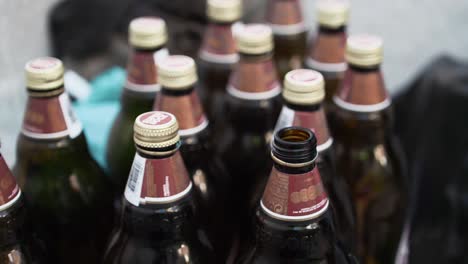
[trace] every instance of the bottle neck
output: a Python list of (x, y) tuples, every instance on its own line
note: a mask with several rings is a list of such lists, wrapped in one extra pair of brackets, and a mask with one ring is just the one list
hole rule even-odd
[(247, 100), (263, 100), (272, 98), (279, 95), (281, 92), (281, 88), (275, 66), (274, 66), (271, 52), (257, 55), (245, 54), (241, 53), (239, 62), (230, 78), (227, 91), (231, 96)]
[(168, 51), (165, 46), (161, 46), (153, 49), (142, 49), (133, 47), (130, 53), (127, 66), (127, 78), (125, 86), (125, 89), (135, 93), (151, 93), (153, 94), (160, 90), (157, 80), (157, 74), (156, 61), (165, 57), (168, 55)]
[(180, 142), (175, 145), (162, 149), (150, 149), (137, 146), (137, 152), (134, 159), (124, 194), (127, 201), (134, 206), (138, 207), (142, 205), (164, 206), (178, 201), (190, 194), (192, 186), (186, 167), (178, 150)]
[(232, 31), (233, 22), (225, 22), (211, 21), (208, 25), (205, 31), (204, 36), (199, 55), (201, 59), (207, 62), (225, 64), (232, 64), (237, 63), (239, 59), (239, 55), (237, 53), (237, 47)]
[(345, 60), (345, 51), (347, 34), (346, 33), (346, 26), (335, 28), (330, 28), (319, 24), (318, 33), (314, 39), (312, 46), (306, 59), (306, 63), (309, 68), (322, 72), (326, 77), (329, 75), (335, 75), (344, 72), (347, 67)]
[(76, 116), (72, 108), (70, 100), (67, 93), (65, 93), (63, 87), (59, 87), (59, 88), (45, 92), (29, 91), (29, 97), (27, 102), (26, 111), (23, 122), (22, 133), (27, 137), (41, 140), (50, 139), (61, 139), (65, 137), (75, 138), (81, 134), (82, 134), (82, 125)]
[(268, 5), (266, 19), (273, 31), (274, 35), (284, 36), (300, 34), (305, 32), (306, 30), (299, 0), (269, 0)]
[(155, 101), (154, 110), (170, 112), (177, 118), (179, 126), (179, 135), (183, 137), (189, 137), (201, 132), (208, 127), (208, 120), (205, 115), (201, 102), (193, 86), (180, 90), (174, 90), (163, 86), (160, 94)]

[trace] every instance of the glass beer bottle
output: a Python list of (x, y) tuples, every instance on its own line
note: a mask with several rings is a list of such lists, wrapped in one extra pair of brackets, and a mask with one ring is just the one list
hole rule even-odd
[(155, 60), (164, 57), (168, 55), (168, 51), (165, 47), (167, 40), (167, 35), (165, 22), (161, 19), (156, 17), (142, 17), (132, 20), (129, 26), (129, 40), (131, 49), (127, 67), (127, 80), (121, 96), (121, 109), (113, 123), (107, 144), (106, 157), (108, 172), (118, 193), (124, 190), (125, 185), (132, 162), (135, 148), (132, 142), (134, 120), (140, 114), (151, 110), (156, 93), (161, 89), (157, 81), (157, 74)]
[(198, 87), (204, 108), (210, 121), (215, 123), (219, 121), (222, 122), (222, 107), (225, 95), (225, 88), (234, 65), (238, 62), (239, 57), (237, 53), (237, 49), (232, 30), (233, 24), (240, 19), (242, 12), (242, 0), (207, 0), (207, 15), (209, 22), (204, 34), (201, 48), (199, 54), (198, 64), (199, 68), (200, 86)]
[(64, 90), (63, 75), (64, 71), (62, 62), (55, 58), (45, 57), (32, 60), (26, 64), (27, 88), (29, 96), (22, 128), (17, 144), (17, 161), (14, 172), (27, 201), (35, 229), (39, 237), (46, 244), (50, 259), (47, 263), (98, 263), (106, 240), (111, 228), (108, 224), (113, 222), (112, 200), (114, 196), (111, 185), (103, 172), (90, 155), (81, 123), (74, 115), (68, 95)]
[(301, 5), (299, 0), (268, 0), (267, 5), (267, 10), (266, 21), (273, 30), (275, 51), (274, 58), (279, 76), (282, 81), (286, 73), (294, 69), (301, 68), (303, 60), (305, 55), (307, 38), (307, 32), (302, 14)]
[(316, 162), (322, 178), (322, 180), (331, 202), (331, 207), (335, 217), (337, 231), (337, 235), (347, 248), (352, 251), (355, 244), (355, 233), (354, 212), (348, 187), (346, 181), (342, 175), (336, 172), (336, 163), (332, 137), (330, 134), (324, 110), (322, 105), (325, 95), (323, 76), (318, 72), (313, 70), (300, 69), (289, 72), (285, 77), (283, 94), (284, 104), (274, 131), (277, 131), (284, 127), (295, 126), (308, 128), (314, 131), (317, 141), (317, 145), (318, 157)]
[[(272, 59), (273, 46), (271, 29), (267, 25), (257, 24), (249, 24), (242, 27), (236, 34), (240, 56), (240, 60), (230, 79), (227, 89), (227, 94), (225, 108), (225, 116), (226, 128), (222, 130), (223, 134), (219, 136), (218, 149), (225, 165), (231, 176), (229, 183), (230, 188), (229, 195), (236, 220), (242, 226), (250, 226), (248, 214), (252, 214), (267, 178), (271, 163), (268, 144), (271, 138), (276, 120), (281, 109), (281, 88)], [(247, 231), (241, 227), (240, 232)]]
[(345, 253), (338, 243), (332, 214), (329, 208), (330, 203), (326, 192), (322, 183), (320, 173), (316, 166), (317, 153), (316, 148), (317, 140), (312, 132), (308, 129), (300, 127), (287, 127), (279, 130), (275, 133), (271, 149), (271, 156), (273, 160), (273, 166), (259, 206), (256, 212), (255, 235), (254, 243), (250, 252), (240, 257), (237, 263), (256, 263), (261, 264), (290, 263), (294, 264), (305, 263), (329, 263), (338, 264), (350, 262)]
[(104, 263), (120, 264), (187, 263), (210, 263), (205, 250), (197, 235), (197, 231), (194, 221), (194, 204), (192, 198), (192, 184), (179, 151), (181, 145), (176, 118), (171, 113), (156, 111), (141, 114), (136, 118), (134, 128), (134, 142), (137, 149), (125, 190), (120, 221), (109, 243), (104, 259)]
[(333, 103), (332, 99), (335, 92), (342, 80), (346, 69), (345, 54), (346, 36), (346, 27), (349, 11), (349, 2), (345, 0), (318, 0), (317, 7), (318, 31), (316, 36), (312, 40), (305, 62), (305, 67), (321, 72), (325, 79), (325, 108), (328, 116), (330, 111), (332, 111)]
[(402, 231), (407, 203), (407, 187), (398, 144), (393, 137), (392, 130), (391, 100), (386, 90), (380, 67), (382, 60), (383, 41), (378, 37), (364, 34), (348, 37), (346, 51), (346, 58), (348, 66), (343, 83), (333, 98), (336, 108), (336, 115), (334, 136), (339, 170), (346, 178), (350, 188), (356, 212), (356, 220), (358, 235), (357, 251), (362, 263), (377, 264), (393, 263)]
[(179, 133), (182, 143), (180, 151), (194, 185), (194, 198), (198, 206), (197, 211), (202, 227), (206, 231), (213, 246), (220, 263), (224, 261), (232, 239), (232, 217), (226, 216), (230, 210), (226, 208), (226, 203), (229, 179), (220, 159), (214, 152), (211, 129), (211, 125), (206, 117), (202, 106), (195, 89), (197, 82), (196, 66), (194, 60), (187, 56), (175, 55), (158, 61), (158, 77), (161, 87), (161, 91), (155, 102), (154, 110), (172, 113), (177, 118), (179, 126)]
[(37, 263), (41, 263), (43, 256), (37, 255), (39, 248), (33, 248), (38, 245), (34, 241), (27, 220), (27, 211), (22, 193), (13, 175), (7, 165), (3, 157), (0, 152), (0, 263), (18, 263), (22, 264)]

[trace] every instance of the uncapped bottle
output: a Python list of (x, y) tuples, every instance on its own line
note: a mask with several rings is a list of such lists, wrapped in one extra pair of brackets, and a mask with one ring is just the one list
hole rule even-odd
[(342, 85), (333, 98), (337, 108), (334, 129), (335, 144), (337, 152), (337, 161), (340, 171), (346, 178), (350, 188), (356, 212), (356, 217), (358, 236), (358, 253), (361, 258), (362, 263), (393, 263), (402, 231), (407, 204), (407, 188), (399, 148), (393, 137), (392, 130), (391, 100), (386, 90), (380, 67), (382, 61), (383, 42), (379, 37), (365, 34), (348, 37), (346, 51), (346, 59), (349, 65)]
[(316, 148), (317, 140), (313, 133), (308, 129), (300, 127), (285, 127), (275, 133), (271, 149), (271, 156), (273, 160), (273, 166), (259, 206), (256, 212), (255, 229), (255, 239), (250, 251), (239, 258), (238, 263), (263, 263), (267, 264), (284, 263), (332, 263), (336, 264), (349, 263), (346, 254), (337, 242), (337, 238), (333, 218), (330, 209), (330, 201), (322, 183), (321, 177), (316, 165), (317, 152)]
[(203, 228), (207, 233), (216, 251), (219, 262), (223, 261), (232, 241), (232, 217), (228, 217), (229, 210), (226, 203), (229, 179), (220, 159), (214, 152), (211, 128), (195, 89), (197, 82), (196, 66), (194, 60), (187, 56), (175, 55), (158, 61), (158, 75), (161, 91), (155, 102), (154, 110), (170, 112), (177, 118), (179, 126), (179, 133), (182, 143), (180, 151), (194, 185), (194, 198), (198, 205), (197, 213)]
[(125, 190), (120, 221), (111, 239), (105, 255), (104, 263), (129, 263), (133, 264), (158, 263), (211, 263), (206, 259), (207, 255), (202, 244), (197, 236), (197, 230), (194, 220), (194, 204), (192, 198), (192, 183), (179, 150), (181, 145), (176, 118), (171, 113), (156, 111), (141, 114), (136, 118), (134, 128), (134, 141), (137, 150), (134, 159)]
[(80, 121), (74, 115), (68, 95), (64, 90), (63, 67), (62, 62), (56, 58), (44, 57), (29, 61), (25, 66), (27, 82), (28, 98), (22, 129), (17, 142), (17, 161), (14, 171), (28, 204), (35, 229), (39, 237), (46, 245), (49, 257), (48, 263), (98, 263), (113, 220), (112, 202), (113, 198), (112, 186), (90, 154)]
[[(271, 29), (267, 25), (257, 24), (248, 24), (239, 29), (236, 35), (240, 56), (240, 60), (232, 74), (227, 89), (227, 94), (225, 106), (225, 128), (217, 143), (221, 157), (231, 176), (229, 196), (232, 200), (232, 209), (236, 219), (241, 225), (248, 225), (248, 214), (253, 212), (267, 178), (271, 166), (268, 143), (270, 141), (276, 120), (281, 109), (281, 88), (272, 59), (273, 46)], [(241, 232), (247, 232), (246, 228), (241, 228)]]
[(335, 155), (333, 144), (333, 139), (330, 133), (322, 104), (325, 96), (323, 76), (318, 72), (311, 70), (299, 69), (289, 72), (285, 77), (284, 83), (283, 98), (285, 103), (279, 116), (275, 131), (277, 131), (284, 127), (295, 126), (305, 127), (314, 131), (317, 141), (317, 145), (318, 157), (316, 163), (321, 175), (326, 190), (330, 199), (336, 223), (338, 237), (346, 246), (350, 250), (354, 249), (355, 241), (355, 236), (354, 212), (348, 187), (343, 175), (337, 173)]
[(239, 20), (242, 14), (242, 0), (209, 0), (207, 3), (207, 15), (209, 22), (205, 30), (198, 60), (200, 81), (200, 85), (199, 90), (203, 105), (210, 121), (218, 121), (222, 122), (222, 107), (225, 95), (225, 89), (232, 69), (238, 61), (239, 57), (235, 40), (233, 34), (233, 24)]
[[(336, 90), (340, 84), (344, 75), (346, 69), (345, 54), (346, 36), (347, 38), (346, 28), (349, 10), (349, 2), (346, 0), (319, 0), (316, 7), (317, 11), (318, 28), (316, 36), (312, 40), (305, 62), (306, 67), (318, 71), (322, 73), (325, 79), (325, 108), (333, 107), (332, 100)], [(329, 108), (325, 110), (329, 113)]]
[(0, 152), (0, 263), (41, 263), (43, 256), (37, 255), (40, 250), (39, 248), (33, 249), (38, 244), (34, 242), (27, 219), (27, 211), (22, 193), (13, 175), (7, 165), (3, 157)]
[(266, 19), (273, 31), (275, 50), (274, 58), (279, 75), (282, 80), (286, 73), (291, 70), (301, 68), (304, 57), (305, 57), (307, 32), (302, 13), (300, 1), (298, 0), (268, 0), (267, 5), (267, 15)]
[(117, 191), (117, 195), (124, 190), (125, 185), (132, 162), (135, 149), (132, 139), (133, 133), (133, 124), (136, 117), (140, 114), (151, 110), (153, 105), (156, 94), (160, 89), (157, 79), (156, 60), (164, 57), (168, 55), (168, 51), (165, 47), (167, 40), (167, 35), (165, 22), (161, 19), (156, 17), (142, 17), (132, 20), (129, 26), (129, 41), (131, 48), (129, 59), (128, 59), (126, 83), (121, 96), (121, 108), (113, 124), (107, 144), (106, 159), (109, 174)]

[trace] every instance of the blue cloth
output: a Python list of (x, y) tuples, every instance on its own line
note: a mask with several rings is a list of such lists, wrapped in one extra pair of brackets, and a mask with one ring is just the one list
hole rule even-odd
[(81, 120), (91, 153), (101, 167), (107, 169), (105, 157), (106, 147), (110, 130), (114, 120), (120, 109), (120, 95), (125, 82), (126, 74), (125, 70), (119, 67), (114, 67), (101, 74), (91, 81), (92, 92), (88, 98), (74, 102), (74, 109), (79, 119)]

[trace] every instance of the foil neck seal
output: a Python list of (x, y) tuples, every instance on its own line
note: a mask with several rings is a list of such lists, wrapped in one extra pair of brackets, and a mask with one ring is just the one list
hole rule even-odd
[(153, 49), (157, 48), (166, 44), (168, 37), (165, 20), (157, 17), (141, 17), (131, 20), (129, 27), (129, 41), (131, 45), (137, 48), (148, 49)]
[(372, 67), (381, 64), (383, 57), (383, 41), (380, 37), (373, 35), (363, 34), (349, 36), (346, 45), (346, 51), (345, 56), (348, 63), (354, 65), (364, 67)]
[(50, 57), (41, 57), (32, 60), (26, 63), (25, 67), (26, 79), (27, 86), (31, 91), (36, 92), (45, 92), (57, 89), (62, 87), (64, 83), (64, 69), (62, 61), (56, 58)]
[(290, 72), (286, 74), (284, 81), (284, 85), (283, 96), (285, 100), (293, 104), (304, 105), (311, 105), (320, 103), (324, 100), (325, 96), (324, 83), (324, 79), (322, 75), (318, 72), (313, 70), (303, 69), (297, 69)]
[(247, 24), (245, 25), (240, 25), (236, 28), (235, 33), (238, 48), (239, 52), (246, 54), (253, 55), (258, 55), (266, 53), (273, 51), (274, 46), (273, 41), (273, 36), (272, 31), (270, 27), (264, 24)]
[(214, 21), (227, 23), (234, 22), (240, 19), (242, 15), (242, 0), (207, 0), (207, 17)]
[(316, 8), (317, 10), (318, 24), (331, 28), (338, 28), (347, 24), (348, 20), (350, 5), (349, 1), (345, 0), (321, 0), (317, 2)]
[(195, 63), (193, 59), (187, 56), (181, 55), (173, 55), (165, 58), (157, 62), (158, 79), (158, 83), (165, 88), (176, 90), (182, 90), (187, 89), (194, 85), (198, 80), (196, 67)]
[(138, 149), (144, 153), (152, 155), (161, 156), (167, 155), (177, 151), (177, 147), (170, 148), (174, 146), (178, 146), (180, 139), (178, 132), (179, 127), (175, 116), (169, 113), (161, 111), (153, 111), (151, 112), (143, 113), (136, 118), (134, 125), (134, 141)]

